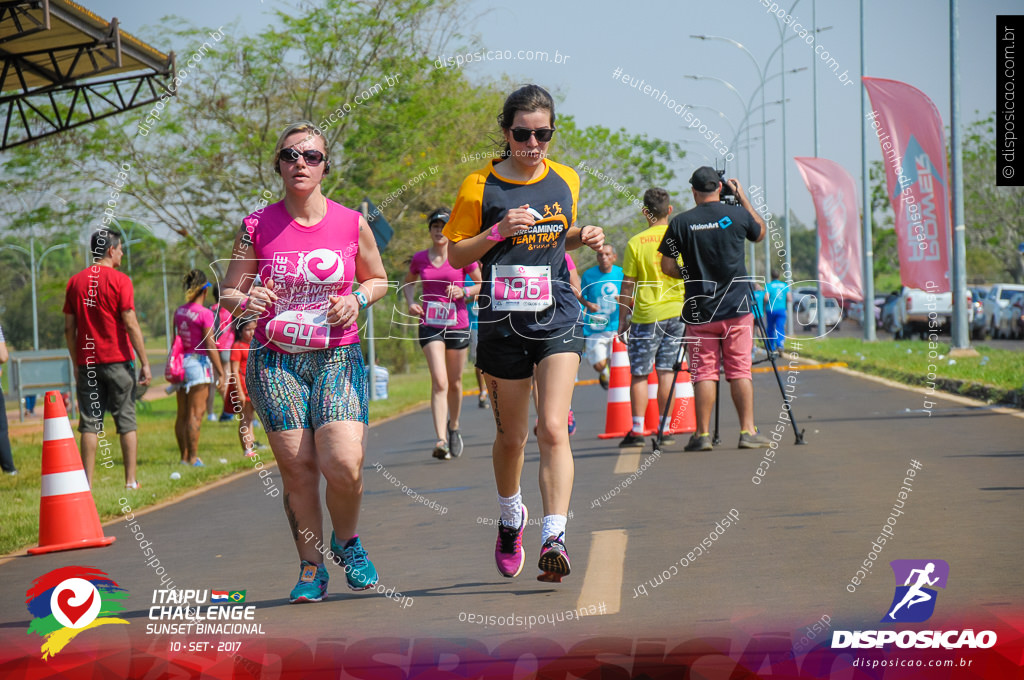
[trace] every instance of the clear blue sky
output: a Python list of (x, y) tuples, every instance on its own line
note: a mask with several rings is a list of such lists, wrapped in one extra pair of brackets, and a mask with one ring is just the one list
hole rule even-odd
[[(480, 62), (464, 67), (471, 78), (507, 74), (518, 82), (537, 82), (558, 93), (561, 112), (574, 115), (580, 123), (620, 127), (687, 144), (692, 160), (676, 170), (680, 176), (670, 192), (682, 192), (691, 169), (717, 155), (694, 132), (686, 131), (680, 117), (650, 97), (611, 78), (616, 67), (666, 92), (679, 103), (719, 109), (737, 126), (743, 117), (742, 100), (717, 81), (685, 79), (685, 75), (709, 75), (729, 81), (746, 100), (761, 84), (753, 61), (762, 68), (783, 35), (795, 35), (758, 0), (727, 0), (707, 3), (688, 0), (659, 0), (629, 3), (600, 0), (584, 3), (537, 0), (486, 2), (475, 0), (467, 14), (474, 19), (464, 32), (492, 50), (556, 50), (570, 58), (562, 64), (523, 60)], [(938, 0), (865, 0), (867, 46), (865, 75), (907, 81), (932, 98), (948, 127), (950, 106), (949, 51), (949, 3)], [(1020, 0), (960, 0), (961, 112), (966, 123), (995, 108), (995, 16), (1024, 10)], [(125, 31), (148, 34), (169, 11), (206, 27), (238, 22), (239, 30), (254, 32), (271, 21), (270, 8), (287, 8), (284, 2), (249, 0), (179, 0), (172, 4), (107, 0), (81, 0), (86, 7), (108, 19), (116, 15)], [(812, 49), (799, 39), (785, 44), (786, 70), (803, 67), (808, 70), (786, 76), (788, 164), (790, 207), (805, 224), (814, 220), (812, 203), (791, 157), (813, 154)], [(860, 85), (844, 85), (819, 61), (818, 78), (820, 156), (838, 161), (860, 182)], [(860, 75), (859, 5), (857, 1), (817, 0), (817, 26), (832, 28), (818, 33), (818, 42), (855, 81)], [(772, 212), (782, 212), (782, 118), (780, 106), (768, 106), (767, 118), (777, 120), (767, 127), (768, 180), (762, 180), (760, 141), (752, 150), (750, 175), (742, 148), (728, 171), (746, 184), (764, 184)], [(733, 137), (729, 124), (704, 107), (693, 111), (726, 139)], [(799, 22), (810, 25), (812, 0), (780, 2)], [(755, 60), (725, 42), (695, 40), (690, 34), (722, 35), (746, 45)], [(781, 99), (780, 77), (768, 81), (766, 102)], [(869, 160), (881, 159), (878, 142), (872, 138), (867, 149)], [(778, 52), (768, 67), (768, 77), (781, 71)], [(760, 136), (759, 112), (751, 136)], [(154, 43), (158, 49), (184, 48)]]

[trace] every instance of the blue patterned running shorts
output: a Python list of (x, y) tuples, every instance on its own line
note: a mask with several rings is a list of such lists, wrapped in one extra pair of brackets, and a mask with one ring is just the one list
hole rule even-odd
[(295, 354), (277, 352), (260, 346), (254, 342), (250, 347), (245, 381), (255, 410), (266, 431), (279, 431), (295, 429), (316, 429), (327, 423), (339, 421), (357, 421), (368, 425), (368, 395), (363, 359), (359, 343)]

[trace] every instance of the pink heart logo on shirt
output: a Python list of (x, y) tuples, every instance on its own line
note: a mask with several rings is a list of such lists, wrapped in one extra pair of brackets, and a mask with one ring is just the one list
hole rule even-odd
[(317, 249), (305, 255), (301, 266), (305, 271), (306, 281), (324, 283), (336, 283), (343, 277), (344, 265), (337, 252), (327, 249)]
[(309, 271), (320, 279), (325, 280), (329, 278), (337, 271), (339, 264), (337, 258), (330, 266), (324, 267), (324, 259), (317, 257), (313, 257), (307, 263), (307, 267)]

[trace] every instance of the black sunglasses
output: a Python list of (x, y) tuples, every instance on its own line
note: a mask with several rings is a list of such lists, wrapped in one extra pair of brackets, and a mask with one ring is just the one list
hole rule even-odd
[(317, 150), (307, 150), (300, 152), (293, 148), (283, 148), (279, 153), (279, 160), (283, 160), (292, 163), (297, 162), (300, 157), (304, 159), (307, 165), (317, 167), (325, 158), (324, 154)]
[(524, 142), (528, 141), (531, 135), (535, 136), (538, 142), (543, 143), (550, 141), (554, 132), (554, 128), (535, 129), (521, 128), (512, 128), (511, 132), (514, 140), (518, 142)]

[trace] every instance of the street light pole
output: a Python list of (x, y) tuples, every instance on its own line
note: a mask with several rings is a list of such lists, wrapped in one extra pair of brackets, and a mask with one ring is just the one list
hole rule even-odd
[(68, 243), (54, 245), (43, 251), (37, 261), (35, 256), (34, 235), (29, 237), (29, 249), (11, 244), (3, 246), (0, 250), (9, 249), (17, 251), (29, 256), (29, 265), (31, 288), (33, 329), (33, 349), (39, 351), (38, 312), (37, 276), (43, 260), (47, 254), (56, 250), (69, 247)]
[[(864, 341), (872, 342), (876, 340), (876, 333), (874, 321), (873, 243), (871, 205), (869, 189), (869, 167), (867, 157), (868, 120), (866, 88), (861, 80), (861, 100), (862, 140), (861, 144), (863, 233), (863, 279), (865, 310), (865, 319), (870, 314), (870, 321), (864, 324)], [(860, 0), (859, 16), (860, 22), (860, 69), (862, 78), (865, 74), (866, 41), (864, 15), (864, 0)]]
[(952, 278), (951, 285), (953, 308), (951, 348), (955, 350), (965, 350), (969, 348), (969, 335), (967, 325), (967, 313), (965, 243), (965, 232), (962, 161), (962, 148), (960, 124), (959, 83), (959, 39), (958, 0), (950, 0), (950, 31), (951, 121), (950, 130), (951, 176), (953, 225), (951, 266), (952, 270)]
[[(814, 222), (815, 230), (815, 277), (817, 281), (817, 327), (818, 337), (824, 337), (825, 333), (824, 312), (824, 297), (820, 275), (821, 250), (822, 244), (820, 233), (820, 226), (818, 222), (817, 210), (815, 208), (815, 218)], [(812, 87), (814, 142), (814, 157), (819, 158), (818, 115), (817, 84), (817, 58), (812, 58)], [(812, 32), (817, 35), (816, 12), (816, 0), (812, 0)]]

